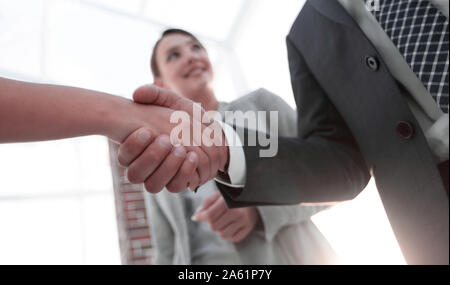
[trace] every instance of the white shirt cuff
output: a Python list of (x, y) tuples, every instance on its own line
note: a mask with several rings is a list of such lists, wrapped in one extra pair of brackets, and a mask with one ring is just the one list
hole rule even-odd
[(437, 163), (443, 162), (449, 159), (449, 114), (444, 114), (441, 118), (434, 123), (428, 131), (426, 131), (425, 135), (431, 149), (435, 157)]
[(228, 173), (229, 181), (226, 181), (218, 176), (214, 179), (218, 182), (229, 187), (234, 188), (242, 188), (245, 186), (246, 178), (246, 165), (245, 156), (241, 140), (239, 136), (233, 128), (229, 125), (223, 122), (216, 120), (221, 126), (226, 138), (229, 151), (229, 156)]

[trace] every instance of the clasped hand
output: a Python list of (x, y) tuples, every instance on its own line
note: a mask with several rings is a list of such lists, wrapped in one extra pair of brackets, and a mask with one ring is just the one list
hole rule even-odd
[(217, 233), (222, 238), (235, 243), (242, 241), (253, 229), (256, 225), (259, 219), (258, 211), (254, 207), (230, 209), (227, 206), (223, 197), (219, 192), (217, 192), (204, 200), (200, 209), (192, 216), (192, 220), (199, 222), (207, 222), (211, 230)]
[[(146, 190), (151, 193), (159, 193), (165, 186), (171, 193), (177, 193), (187, 188), (194, 189), (215, 177), (218, 171), (224, 171), (228, 160), (228, 151), (224, 134), (220, 129), (221, 139), (221, 145), (217, 145), (210, 137), (203, 136), (201, 143), (194, 137), (187, 142), (168, 136), (175, 126), (170, 120), (170, 115), (175, 111), (184, 111), (189, 115), (190, 119), (186, 128), (193, 129), (196, 123), (201, 129), (202, 133), (209, 128), (220, 128), (219, 124), (213, 121), (207, 122), (201, 122), (193, 116), (194, 102), (186, 98), (179, 96), (173, 92), (153, 85), (146, 85), (137, 89), (133, 94), (133, 98), (136, 103), (161, 106), (157, 109), (153, 108), (151, 112), (158, 112), (158, 116), (149, 113), (147, 120), (143, 120), (140, 128), (131, 133), (122, 143), (119, 148), (118, 159), (120, 164), (127, 168), (127, 177), (132, 184), (144, 183)], [(211, 129), (208, 133), (214, 133)]]

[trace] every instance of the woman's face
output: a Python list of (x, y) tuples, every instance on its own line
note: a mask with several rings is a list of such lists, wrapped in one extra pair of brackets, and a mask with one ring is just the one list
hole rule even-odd
[(207, 52), (199, 42), (187, 35), (177, 33), (168, 35), (161, 40), (156, 51), (156, 60), (160, 73), (160, 77), (155, 78), (155, 83), (162, 87), (170, 89), (185, 97), (195, 101), (201, 101), (199, 97), (208, 89), (212, 88), (213, 74), (212, 67)]

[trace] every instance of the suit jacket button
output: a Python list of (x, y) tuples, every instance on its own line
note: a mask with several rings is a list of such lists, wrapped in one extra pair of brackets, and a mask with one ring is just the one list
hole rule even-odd
[(367, 67), (372, 71), (377, 71), (379, 68), (379, 62), (377, 58), (373, 56), (366, 56), (365, 60), (366, 62)]
[(414, 128), (409, 122), (403, 121), (401, 121), (397, 123), (396, 130), (399, 135), (403, 138), (406, 139), (411, 139), (414, 133)]

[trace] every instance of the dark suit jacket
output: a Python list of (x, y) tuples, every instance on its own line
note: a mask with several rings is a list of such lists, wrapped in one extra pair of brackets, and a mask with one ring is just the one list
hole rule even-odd
[[(336, 1), (324, 0), (309, 0), (304, 6), (287, 37), (287, 44), (292, 85), (298, 112), (298, 138), (279, 138), (278, 154), (271, 158), (259, 158), (259, 147), (244, 146), (247, 168), (245, 189), (236, 190), (221, 186), (221, 192), (230, 207), (290, 204), (306, 202), (342, 201), (354, 198), (366, 185), (372, 172), (390, 222), (408, 264), (449, 264), (449, 216), (448, 197), (426, 140), (415, 118), (411, 112), (402, 94), (403, 90), (387, 69), (377, 51), (348, 13)], [(410, 138), (406, 138), (400, 128), (415, 132)], [(375, 65), (366, 63), (369, 56), (375, 59)]]

